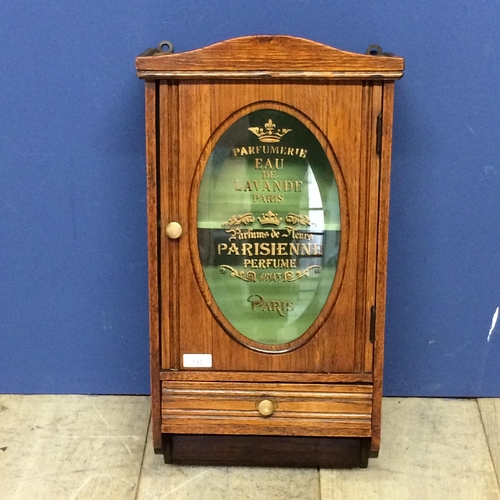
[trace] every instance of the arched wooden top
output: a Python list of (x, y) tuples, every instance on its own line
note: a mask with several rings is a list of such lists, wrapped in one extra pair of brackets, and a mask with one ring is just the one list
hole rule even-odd
[(314, 41), (290, 36), (276, 35), (257, 35), (231, 39), (202, 48), (178, 54), (168, 54), (156, 49), (150, 49), (136, 58), (136, 66), (139, 77), (148, 79), (171, 78), (292, 78), (363, 79), (397, 79), (401, 77), (404, 67), (404, 59), (398, 56), (376, 55), (366, 55), (342, 51)]

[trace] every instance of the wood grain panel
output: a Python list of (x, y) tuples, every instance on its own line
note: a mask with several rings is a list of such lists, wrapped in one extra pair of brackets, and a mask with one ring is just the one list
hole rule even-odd
[(190, 227), (189, 212), (191, 202), (190, 195), (192, 182), (201, 152), (212, 133), (212, 122), (210, 114), (210, 85), (202, 82), (192, 82), (179, 84), (179, 162), (177, 167), (180, 173), (177, 194), (179, 201), (179, 217), (184, 233), (178, 241), (179, 245), (179, 279), (176, 284), (176, 292), (172, 295), (180, 305), (179, 345), (180, 349), (178, 356), (178, 368), (182, 368), (182, 355), (186, 353), (209, 354), (213, 353), (212, 342), (212, 329), (216, 327), (213, 317), (206, 306), (193, 272), (189, 246), (189, 240), (196, 231), (196, 227)]
[(350, 82), (350, 85), (340, 84), (329, 85), (326, 89), (326, 108), (328, 112), (324, 115), (325, 122), (323, 127), (335, 151), (344, 175), (347, 192), (347, 207), (341, 208), (347, 211), (349, 222), (349, 233), (341, 232), (341, 238), (348, 237), (347, 260), (346, 269), (343, 279), (342, 286), (335, 316), (331, 318), (332, 330), (340, 333), (336, 339), (342, 356), (333, 359), (337, 371), (353, 372), (357, 370), (356, 361), (356, 311), (360, 300), (358, 282), (358, 249), (363, 236), (359, 223), (360, 211), (359, 207), (361, 167), (362, 134), (363, 128), (370, 124), (364, 124), (362, 120), (362, 82)]
[(150, 50), (135, 59), (139, 77), (149, 77), (158, 72), (166, 73), (162, 77), (188, 77), (192, 73), (212, 78), (218, 76), (228, 78), (227, 72), (244, 77), (270, 77), (285, 74), (295, 78), (320, 74), (331, 77), (346, 78), (352, 77), (349, 73), (361, 74), (366, 78), (397, 78), (401, 76), (405, 61), (399, 57), (376, 56), (357, 54), (339, 50), (313, 41), (294, 37), (261, 35), (237, 38), (218, 43), (204, 48), (177, 54), (165, 54), (160, 51)]
[[(185, 345), (191, 349), (185, 352), (213, 353), (214, 358), (214, 369), (235, 370), (262, 370), (347, 372), (355, 370), (354, 359), (356, 327), (354, 313), (358, 299), (354, 292), (344, 293), (350, 289), (356, 290), (357, 262), (358, 215), (357, 200), (359, 196), (359, 180), (361, 165), (362, 85), (318, 84), (298, 84), (285, 86), (281, 83), (261, 85), (251, 84), (242, 86), (232, 82), (221, 84), (210, 82), (210, 97), (194, 99), (185, 104), (185, 110), (196, 103), (197, 107), (206, 109), (204, 116), (211, 116), (211, 121), (202, 140), (198, 141), (198, 154), (201, 154), (201, 145), (209, 139), (213, 130), (233, 113), (249, 102), (281, 100), (305, 113), (317, 126), (328, 128), (332, 123), (330, 136), (336, 154), (345, 160), (341, 167), (349, 195), (347, 215), (351, 229), (343, 238), (351, 237), (350, 248), (347, 252), (348, 263), (341, 294), (335, 307), (336, 313), (327, 318), (329, 323), (322, 333), (322, 339), (314, 338), (301, 352), (300, 357), (289, 354), (272, 355), (257, 354), (239, 346), (203, 311), (198, 311), (196, 317), (188, 316), (195, 324), (182, 330), (188, 339)], [(192, 124), (185, 122), (182, 133), (191, 139)], [(326, 103), (318, 98), (319, 93), (325, 91), (325, 87), (331, 94)], [(181, 84), (181, 94), (199, 86)], [(207, 350), (207, 336), (213, 335), (213, 350)], [(351, 107), (334, 105), (345, 100), (351, 101)], [(196, 291), (192, 297), (191, 304), (195, 304), (200, 291)], [(182, 287), (188, 287), (189, 278), (183, 276)], [(194, 152), (196, 142), (190, 142), (190, 153)], [(190, 162), (194, 162), (197, 154), (191, 154)], [(189, 265), (182, 251), (184, 265)], [(364, 330), (360, 335), (363, 339), (367, 336)], [(195, 234), (192, 226), (190, 234)], [(184, 168), (183, 175), (188, 174)], [(355, 114), (353, 108), (358, 110)]]
[(372, 383), (373, 378), (371, 373), (307, 373), (277, 372), (261, 372), (215, 371), (184, 371), (164, 371), (160, 372), (160, 380), (170, 381), (208, 381), (229, 382), (233, 381), (250, 382), (282, 382), (305, 383), (364, 383), (368, 384)]
[[(369, 439), (341, 438), (273, 436), (209, 435), (171, 435), (171, 462), (177, 464), (253, 466), (337, 468), (366, 467), (368, 458), (365, 450)], [(302, 492), (296, 478), (299, 471), (293, 471), (286, 498), (314, 499), (318, 499), (317, 493), (309, 480), (304, 482)], [(255, 498), (266, 498), (262, 482), (256, 481), (255, 486)], [(286, 497), (282, 485), (279, 490), (270, 491), (271, 496), (275, 496), (277, 491), (281, 499)], [(282, 482), (285, 472), (281, 470), (279, 474)], [(263, 483), (275, 484), (272, 479)], [(238, 488), (238, 494), (242, 488)]]
[[(372, 387), (365, 385), (303, 384), (272, 383), (268, 384), (199, 382), (200, 383), (171, 381), (162, 383), (162, 431), (168, 433), (205, 434), (243, 434), (325, 436), (348, 436), (369, 437), (371, 424)], [(275, 406), (275, 412), (269, 417), (264, 417), (259, 414), (256, 406), (264, 399), (272, 400)]]

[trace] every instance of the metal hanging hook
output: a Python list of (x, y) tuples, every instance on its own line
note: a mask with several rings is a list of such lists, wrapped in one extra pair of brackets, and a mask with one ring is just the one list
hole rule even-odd
[(366, 53), (368, 55), (379, 56), (383, 55), (383, 51), (381, 47), (381, 46), (374, 44), (372, 45), (371, 45), (367, 48)]
[(168, 54), (172, 53), (174, 49), (173, 44), (173, 43), (167, 40), (164, 40), (160, 42), (157, 47), (159, 51), (163, 52), (167, 54)]

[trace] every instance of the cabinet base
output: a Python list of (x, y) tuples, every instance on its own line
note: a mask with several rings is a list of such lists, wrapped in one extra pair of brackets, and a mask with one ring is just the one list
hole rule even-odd
[(266, 436), (163, 434), (162, 436), (163, 448), (158, 452), (163, 452), (166, 463), (189, 465), (260, 466), (288, 467), (345, 468), (367, 467), (370, 454), (370, 438), (334, 438), (312, 437)]

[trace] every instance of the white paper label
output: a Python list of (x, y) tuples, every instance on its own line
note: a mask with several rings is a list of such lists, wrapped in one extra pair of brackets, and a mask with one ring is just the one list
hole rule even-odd
[(183, 354), (183, 367), (188, 368), (186, 367), (199, 368), (212, 368), (212, 354)]

